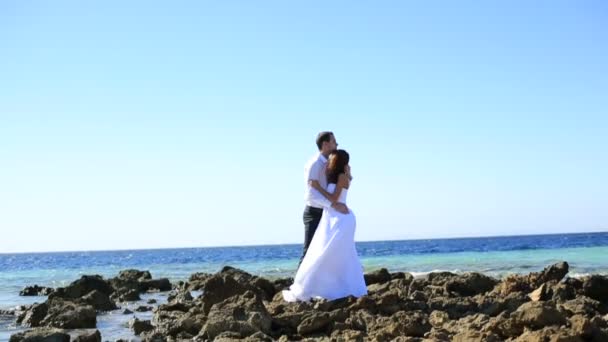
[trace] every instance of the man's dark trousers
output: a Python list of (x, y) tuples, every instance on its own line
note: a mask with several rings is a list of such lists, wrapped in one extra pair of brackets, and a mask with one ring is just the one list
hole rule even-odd
[(303, 217), (304, 226), (305, 230), (305, 235), (303, 251), (302, 255), (299, 262), (300, 265), (307, 251), (316, 231), (323, 213), (323, 209), (309, 206), (306, 206), (304, 210)]

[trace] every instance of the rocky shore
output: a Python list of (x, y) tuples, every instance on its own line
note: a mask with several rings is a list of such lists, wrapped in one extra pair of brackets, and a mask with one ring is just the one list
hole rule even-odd
[[(22, 290), (21, 295), (48, 295), (47, 301), (11, 311), (0, 311), (0, 315), (11, 316), (28, 330), (12, 335), (9, 341), (102, 341), (103, 337), (97, 329), (97, 315), (106, 311), (118, 310), (122, 304), (140, 299), (140, 294), (152, 291), (168, 291), (168, 302), (161, 304), (150, 301), (150, 306), (140, 310), (153, 310), (152, 320), (133, 319), (129, 323), (130, 329), (144, 341), (295, 341), (608, 341), (608, 277), (599, 275), (577, 278), (567, 277), (568, 263), (562, 262), (548, 267), (539, 272), (497, 279), (478, 273), (455, 274), (446, 272), (433, 273), (417, 278), (406, 272), (390, 273), (384, 268), (365, 275), (369, 295), (360, 298), (348, 297), (332, 301), (318, 300), (312, 302), (288, 303), (282, 300), (281, 290), (291, 285), (291, 279), (265, 279), (231, 267), (225, 267), (215, 274), (195, 273), (187, 280), (172, 284), (168, 279), (153, 279), (149, 271), (125, 270), (109, 280), (97, 275), (84, 276), (63, 288), (50, 289), (34, 285)], [(73, 337), (73, 329), (89, 329)], [(192, 296), (194, 291), (202, 295)]]

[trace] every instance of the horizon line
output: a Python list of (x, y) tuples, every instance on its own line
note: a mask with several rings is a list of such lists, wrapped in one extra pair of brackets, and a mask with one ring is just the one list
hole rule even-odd
[[(108, 252), (135, 251), (151, 251), (160, 250), (183, 249), (204, 249), (227, 248), (254, 247), (261, 247), (289, 245), (300, 245), (303, 243), (271, 243), (269, 244), (235, 245), (202, 246), (178, 247), (163, 247), (143, 248), (121, 249), (77, 250), (54, 251), (8, 252), (0, 252), (0, 255), (23, 254), (41, 254), (64, 253)], [(528, 234), (506, 235), (467, 236), (445, 237), (422, 238), (404, 239), (390, 239), (355, 241), (355, 243), (384, 242), (418, 241), (427, 240), (444, 240), (473, 239), (496, 238), (532, 236), (570, 235), (581, 234), (595, 234), (608, 233), (608, 230), (599, 230), (597, 231), (574, 232), (554, 233), (536, 233)]]

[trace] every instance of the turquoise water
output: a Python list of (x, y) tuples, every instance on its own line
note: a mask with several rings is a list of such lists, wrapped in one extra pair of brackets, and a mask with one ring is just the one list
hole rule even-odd
[(572, 248), (506, 251), (484, 252), (463, 252), (444, 254), (412, 255), (406, 256), (372, 257), (363, 260), (364, 267), (371, 269), (385, 267), (393, 271), (406, 271), (415, 275), (427, 273), (433, 271), (443, 271), (462, 272), (473, 271), (480, 272), (497, 277), (502, 277), (508, 274), (519, 273), (526, 273), (540, 270), (549, 265), (561, 261), (567, 261), (570, 265), (570, 271), (569, 276), (578, 277), (592, 273), (603, 274), (608, 274), (608, 247), (580, 247)]

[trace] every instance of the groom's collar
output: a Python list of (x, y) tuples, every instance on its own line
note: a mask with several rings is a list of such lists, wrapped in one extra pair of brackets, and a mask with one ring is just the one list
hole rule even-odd
[(325, 163), (329, 160), (321, 153), (319, 153), (319, 158)]

